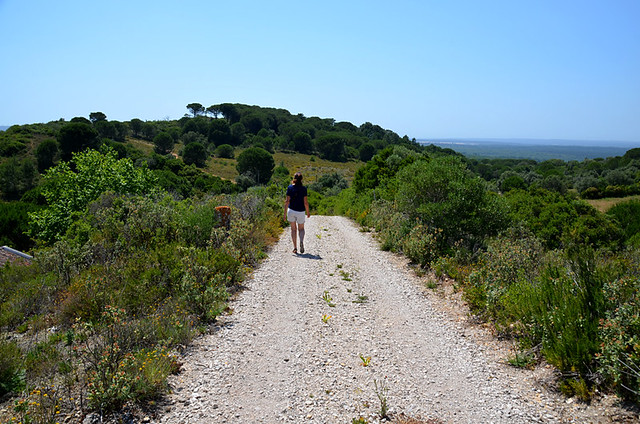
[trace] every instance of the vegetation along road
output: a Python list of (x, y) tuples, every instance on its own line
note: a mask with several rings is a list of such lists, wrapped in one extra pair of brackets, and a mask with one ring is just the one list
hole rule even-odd
[(307, 223), (306, 252), (297, 256), (292, 253), (287, 230), (232, 305), (232, 313), (220, 318), (220, 325), (215, 332), (198, 340), (186, 355), (183, 371), (171, 380), (172, 390), (159, 423), (259, 423), (298, 422), (321, 423), (380, 423), (385, 415), (399, 423), (454, 422), (458, 423), (607, 422), (614, 416), (608, 408), (575, 403), (544, 388), (543, 380), (552, 372), (548, 367), (536, 372), (514, 368), (505, 364), (504, 355), (482, 330), (468, 325), (442, 307), (443, 299), (423, 286), (419, 278), (395, 255), (379, 250), (376, 240), (343, 217), (313, 216)]

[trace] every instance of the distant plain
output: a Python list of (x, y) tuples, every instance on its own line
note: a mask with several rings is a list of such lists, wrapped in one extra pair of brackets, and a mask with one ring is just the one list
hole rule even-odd
[(611, 141), (550, 140), (522, 139), (511, 140), (485, 139), (417, 139), (419, 143), (427, 145), (432, 144), (440, 147), (452, 149), (470, 158), (500, 158), (533, 159), (539, 161), (558, 159), (565, 161), (582, 161), (586, 159), (604, 158), (622, 155), (631, 148), (640, 147), (640, 143)]

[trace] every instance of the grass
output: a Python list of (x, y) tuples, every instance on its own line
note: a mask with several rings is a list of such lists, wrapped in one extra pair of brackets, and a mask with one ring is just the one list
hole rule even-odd
[(614, 198), (592, 199), (586, 199), (587, 204), (588, 203), (599, 211), (605, 213), (614, 206), (622, 202), (625, 202), (631, 200), (640, 200), (640, 195), (631, 196), (620, 198)]
[[(298, 153), (291, 153), (275, 152), (274, 159), (276, 164), (284, 163), (284, 166), (288, 168), (291, 173), (300, 171), (303, 175), (305, 184), (310, 184), (317, 181), (320, 176), (336, 172), (342, 174), (350, 182), (352, 181), (356, 170), (364, 163), (359, 161), (339, 162), (332, 162), (327, 160), (321, 159), (316, 156)], [(311, 156), (315, 158), (311, 162)]]
[[(317, 181), (320, 176), (336, 172), (341, 173), (350, 183), (353, 179), (357, 168), (361, 166), (362, 162), (351, 161), (342, 163), (321, 159), (316, 156), (298, 153), (291, 153), (277, 152), (273, 155), (276, 165), (283, 164), (291, 173), (300, 172), (304, 175), (304, 181), (306, 185)], [(236, 160), (212, 157), (208, 160), (204, 170), (208, 173), (229, 180), (235, 180), (239, 175), (236, 169)], [(236, 148), (235, 153), (236, 158), (244, 149), (240, 148)], [(310, 159), (314, 157), (313, 161)]]
[(127, 137), (126, 140), (128, 144), (130, 144), (137, 149), (143, 152), (147, 155), (152, 154), (150, 153), (154, 151), (154, 146), (152, 142), (147, 141), (140, 139), (131, 137)]
[[(322, 159), (316, 156), (298, 153), (291, 153), (277, 152), (273, 155), (276, 165), (283, 164), (289, 170), (292, 175), (295, 172), (301, 172), (305, 179), (305, 184), (310, 184), (317, 181), (320, 176), (336, 172), (342, 175), (350, 182), (353, 180), (356, 170), (364, 163), (360, 161), (334, 162)], [(210, 157), (207, 161), (203, 170), (212, 175), (217, 176), (223, 179), (234, 181), (239, 175), (236, 169), (237, 159), (228, 159), (224, 158)], [(152, 142), (146, 141), (138, 138), (127, 137), (127, 142), (147, 155), (154, 151), (154, 146)], [(245, 148), (236, 148), (234, 154), (236, 158)], [(183, 147), (177, 143), (173, 151), (176, 153)]]
[[(239, 175), (236, 169), (237, 160), (233, 159), (212, 157), (207, 160), (204, 170), (206, 172), (224, 179), (231, 180), (235, 180)], [(236, 156), (239, 154), (236, 152)]]

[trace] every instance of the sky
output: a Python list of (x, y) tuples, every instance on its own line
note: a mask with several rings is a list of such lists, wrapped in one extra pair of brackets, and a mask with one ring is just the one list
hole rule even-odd
[(188, 112), (185, 105), (195, 102), (208, 106), (228, 102), (286, 109), (292, 113), (351, 122), (356, 125), (371, 122), (411, 138), (520, 138), (640, 141), (640, 0), (411, 0), (235, 1), (39, 0), (0, 0), (0, 125), (39, 123), (102, 112), (111, 120), (126, 121), (135, 118), (146, 120), (178, 119)]

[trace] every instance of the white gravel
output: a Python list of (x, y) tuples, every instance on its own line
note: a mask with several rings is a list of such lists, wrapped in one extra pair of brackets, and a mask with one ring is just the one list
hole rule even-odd
[[(389, 412), (456, 423), (500, 423), (573, 422), (577, 407), (541, 388), (529, 377), (531, 373), (504, 365), (491, 347), (478, 342), (456, 318), (436, 306), (417, 277), (387, 252), (382, 252), (369, 234), (361, 233), (347, 218), (314, 216), (306, 222), (306, 254), (293, 255), (288, 228), (265, 260), (246, 283), (247, 287), (232, 304), (233, 313), (222, 317), (215, 333), (199, 338), (185, 356), (183, 371), (170, 380), (172, 390), (157, 423), (351, 423), (354, 418), (363, 417), (370, 423), (379, 422), (380, 401), (374, 384), (385, 385)], [(333, 307), (322, 297), (326, 292), (332, 300)], [(371, 360), (366, 368), (361, 357)], [(322, 319), (324, 315), (331, 316), (325, 324)]]

